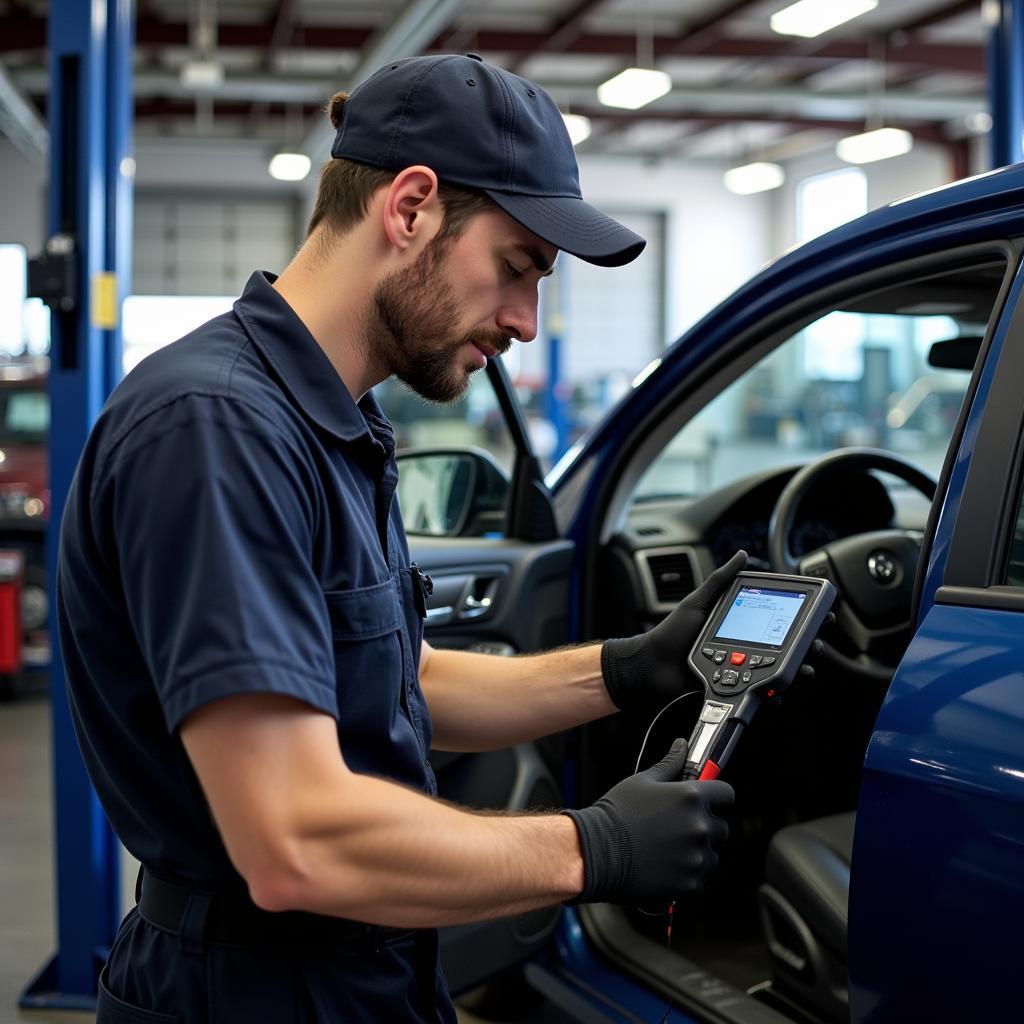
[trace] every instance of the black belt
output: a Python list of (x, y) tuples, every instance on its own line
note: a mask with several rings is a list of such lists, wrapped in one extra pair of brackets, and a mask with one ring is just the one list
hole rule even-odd
[(340, 955), (351, 956), (378, 952), (388, 945), (419, 934), (416, 930), (390, 928), (298, 911), (271, 912), (260, 909), (244, 893), (230, 894), (175, 883), (159, 878), (144, 868), (140, 870), (137, 888), (138, 909), (144, 919), (155, 926), (181, 937), (184, 946), (198, 951), (206, 944), (213, 943), (248, 947), (269, 945), (314, 946)]

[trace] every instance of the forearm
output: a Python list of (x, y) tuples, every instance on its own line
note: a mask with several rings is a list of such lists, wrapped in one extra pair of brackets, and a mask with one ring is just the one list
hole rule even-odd
[[(349, 774), (343, 793), (337, 793), (338, 814), (326, 814), (322, 800), (297, 806), (287, 828), (287, 855), (278, 846), (273, 865), (238, 865), (249, 878), (255, 901), (272, 910), (297, 909), (397, 927), (441, 926), (515, 914), (572, 898), (583, 890), (583, 865), (576, 828), (570, 818), (561, 815), (495, 816), (470, 813), (380, 779)], [(260, 876), (270, 880), (261, 888)]]
[(471, 751), (497, 749), (592, 721), (617, 711), (609, 696), (601, 675), (600, 644), (566, 648), (542, 654), (508, 658), (444, 649), (431, 649), (420, 679), (430, 709), (434, 731), (433, 747), (440, 750)]

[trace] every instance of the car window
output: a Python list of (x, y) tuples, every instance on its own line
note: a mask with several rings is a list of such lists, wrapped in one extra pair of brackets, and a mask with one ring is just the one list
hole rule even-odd
[(23, 444), (42, 444), (46, 443), (50, 414), (49, 398), (46, 391), (41, 389), (0, 389), (0, 444), (6, 445)]
[(868, 446), (899, 453), (937, 476), (939, 472), (970, 377), (969, 369), (938, 369), (928, 363), (933, 343), (945, 341), (979, 345), (990, 306), (982, 314), (974, 308), (968, 321), (955, 314), (955, 304), (916, 303), (912, 309), (883, 310), (876, 301), (870, 311), (832, 310), (794, 334), (726, 388), (680, 430), (646, 470), (633, 494), (633, 501), (697, 496), (759, 470), (791, 465), (843, 446)]
[[(505, 472), (510, 475), (514, 460), (514, 445), (491, 383), (484, 372), (477, 372), (470, 378), (471, 384), (465, 396), (457, 402), (446, 404), (428, 402), (394, 379), (389, 379), (376, 387), (374, 392), (383, 410), (395, 429), (398, 449), (472, 447), (486, 449)], [(533, 429), (529, 415), (527, 424)]]
[(1024, 489), (1022, 489), (1021, 499), (1018, 507), (1015, 530), (1012, 539), (1005, 580), (1006, 585), (1018, 587), (1024, 587)]

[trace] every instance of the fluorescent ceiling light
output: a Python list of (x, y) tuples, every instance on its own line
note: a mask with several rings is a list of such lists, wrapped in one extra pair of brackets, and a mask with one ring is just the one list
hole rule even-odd
[(303, 180), (309, 173), (311, 166), (311, 159), (306, 155), (301, 153), (284, 151), (276, 154), (271, 160), (269, 166), (269, 173), (276, 179), (286, 181), (294, 181)]
[(211, 90), (220, 86), (224, 79), (224, 69), (218, 62), (209, 60), (190, 60), (182, 66), (180, 74), (181, 84), (187, 88), (198, 90)]
[(837, 26), (875, 9), (878, 5), (878, 0), (800, 0), (790, 6), (778, 11), (770, 17), (770, 25), (772, 30), (779, 34), (813, 38)]
[(672, 85), (670, 75), (661, 71), (634, 67), (623, 71), (598, 87), (597, 94), (599, 100), (603, 105), (627, 109), (638, 109), (669, 92)]
[(785, 182), (785, 171), (779, 164), (765, 162), (754, 162), (745, 165), (734, 167), (724, 173), (724, 184), (729, 191), (741, 195), (747, 195), (779, 188)]
[(911, 133), (903, 129), (889, 128), (883, 128), (852, 136), (841, 139), (836, 146), (836, 154), (847, 163), (864, 164), (905, 154), (912, 149), (913, 141)]
[(564, 122), (573, 146), (576, 146), (590, 136), (591, 132), (591, 122), (589, 118), (581, 115), (563, 113), (562, 116)]

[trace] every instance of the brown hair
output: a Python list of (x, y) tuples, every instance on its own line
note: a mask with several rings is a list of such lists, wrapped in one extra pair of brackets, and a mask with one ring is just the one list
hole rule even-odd
[[(322, 168), (314, 209), (307, 227), (307, 238), (322, 223), (333, 236), (345, 234), (365, 217), (372, 197), (378, 189), (390, 185), (397, 172), (341, 158), (331, 158)], [(439, 237), (457, 237), (474, 215), (497, 207), (484, 193), (448, 185), (441, 181), (437, 192), (444, 207), (444, 217)], [(348, 93), (338, 91), (329, 101), (325, 110), (335, 130), (339, 127)]]

